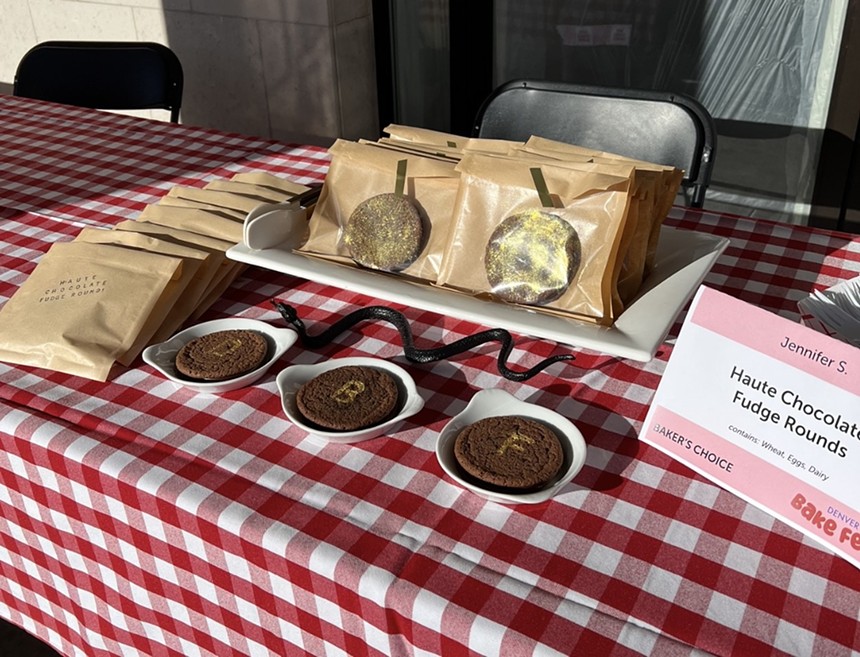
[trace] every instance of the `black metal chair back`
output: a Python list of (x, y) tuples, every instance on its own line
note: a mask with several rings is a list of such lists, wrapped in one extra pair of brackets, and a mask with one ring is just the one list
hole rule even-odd
[(678, 168), (685, 172), (682, 183), (687, 201), (692, 207), (701, 207), (709, 184), (716, 151), (716, 132), (712, 117), (700, 103), (689, 97), (673, 93), (598, 87), (541, 81), (517, 80), (500, 86), (486, 100), (478, 112), (473, 129), (473, 136), (524, 141), (533, 135)]
[(179, 59), (171, 49), (159, 43), (139, 42), (50, 41), (36, 45), (26, 53), (19, 63), (13, 86), (13, 95), (96, 109), (126, 110), (139, 109), (165, 109), (170, 111), (170, 121), (178, 122), (183, 90), (183, 71)]

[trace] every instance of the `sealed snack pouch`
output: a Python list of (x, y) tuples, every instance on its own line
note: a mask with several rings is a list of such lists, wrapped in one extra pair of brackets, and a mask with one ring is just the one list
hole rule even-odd
[(226, 252), (234, 243), (196, 232), (144, 221), (142, 217), (137, 220), (125, 220), (115, 225), (114, 230), (150, 235), (161, 240), (168, 240), (180, 245), (190, 246), (205, 252), (209, 255), (201, 276), (208, 279), (208, 283), (196, 307), (189, 318), (190, 321), (199, 318), (223, 293), (244, 270), (248, 265), (226, 258)]
[(395, 124), (390, 124), (382, 131), (389, 135), (392, 140), (421, 144), (428, 146), (440, 146), (457, 150), (461, 150), (469, 138), (453, 134), (431, 129)]
[(298, 195), (310, 188), (306, 185), (300, 184), (283, 177), (264, 171), (252, 171), (248, 172), (241, 172), (232, 176), (231, 181), (248, 184), (273, 190), (283, 194), (282, 200)]
[(685, 172), (672, 166), (648, 162), (612, 153), (599, 151), (532, 136), (526, 143), (526, 149), (538, 149), (542, 152), (554, 151), (563, 154), (577, 153), (590, 157), (593, 162), (624, 162), (633, 164), (640, 171), (650, 171), (652, 176), (657, 176), (652, 210), (648, 244), (646, 248), (644, 275), (648, 276), (654, 264), (662, 224), (675, 201)]
[(662, 184), (661, 172), (651, 169), (649, 165), (639, 166), (636, 161), (620, 158), (607, 158), (585, 154), (584, 149), (549, 140), (534, 138), (520, 149), (514, 149), (513, 154), (522, 157), (545, 157), (573, 167), (589, 167), (594, 171), (631, 177), (631, 202), (616, 264), (619, 312), (631, 302), (638, 292), (644, 279), (646, 264), (654, 223), (656, 219), (656, 200)]
[(615, 264), (628, 215), (630, 178), (568, 167), (542, 159), (512, 158), (467, 152), (458, 166), (461, 182), (455, 213), (455, 224), (450, 234), (437, 284), (477, 295), (605, 325), (614, 322), (613, 292), (615, 287)]
[(452, 162), (363, 143), (356, 143), (340, 140), (331, 147), (332, 163), (318, 201), (309, 222), (309, 236), (297, 252), (377, 271), (393, 273), (423, 281), (436, 281), (458, 186), (458, 175)]
[[(75, 238), (75, 242), (84, 242), (98, 244), (111, 244), (137, 250), (171, 256), (182, 260), (181, 275), (171, 282), (172, 295), (163, 297), (163, 313), (152, 313), (149, 320), (156, 328), (147, 342), (152, 343), (165, 341), (177, 331), (190, 317), (200, 302), (210, 280), (206, 275), (208, 271), (209, 254), (203, 250), (140, 233), (126, 231), (84, 227)], [(136, 356), (138, 351), (133, 347), (127, 355), (117, 359), (122, 365), (130, 365)]]
[(522, 146), (522, 142), (509, 140), (467, 137), (421, 128), (392, 124), (383, 129), (390, 136), (379, 139), (379, 143), (425, 153), (459, 160), (465, 152), (476, 152), (505, 154), (512, 148)]
[(42, 257), (34, 270), (0, 311), (0, 361), (39, 367), (101, 381), (106, 380), (114, 363), (122, 358), (132, 360), (149, 340), (161, 322), (153, 322), (152, 317), (163, 317), (170, 306), (175, 286), (182, 274), (183, 259), (114, 245), (80, 242), (58, 242)]

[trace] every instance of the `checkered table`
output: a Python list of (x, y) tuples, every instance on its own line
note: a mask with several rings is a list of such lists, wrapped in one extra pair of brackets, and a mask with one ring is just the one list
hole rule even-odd
[[(389, 324), (365, 324), (318, 352), (293, 346), (268, 376), (253, 386), (216, 397), (178, 388), (139, 361), (104, 384), (33, 368), (0, 365), (0, 613), (69, 656), (382, 655), (845, 655), (860, 651), (860, 572), (806, 537), (636, 439), (672, 348), (672, 336), (649, 363), (626, 361), (586, 350), (521, 384), (497, 376), (494, 349), (480, 349), (449, 361), (417, 366), (404, 360), (397, 331)], [(72, 238), (84, 226), (110, 226), (158, 200), (173, 184), (198, 185), (242, 171), (265, 170), (305, 183), (322, 180), (328, 161), (324, 150), (0, 96), (0, 305), (15, 292), (53, 241)], [(433, 453), (437, 434), (479, 389), (498, 388), (560, 412), (579, 426), (590, 449), (584, 469), (557, 497), (541, 505), (502, 506), (464, 491), (443, 473)], [(860, 273), (860, 239), (854, 236), (675, 208), (668, 223), (730, 238), (731, 244), (707, 278), (706, 284), (795, 320), (797, 300), (811, 290)], [(427, 403), (423, 410), (390, 435), (353, 445), (319, 444), (285, 420), (273, 376), (284, 365), (355, 355), (387, 357), (409, 369)], [(268, 300), (276, 296), (297, 307), (310, 329), (323, 326), (374, 300), (296, 277), (250, 267), (202, 319), (242, 316), (280, 323)], [(398, 305), (411, 321), (419, 347), (447, 342), (487, 327)], [(518, 335), (512, 366), (524, 367), (568, 348)]]

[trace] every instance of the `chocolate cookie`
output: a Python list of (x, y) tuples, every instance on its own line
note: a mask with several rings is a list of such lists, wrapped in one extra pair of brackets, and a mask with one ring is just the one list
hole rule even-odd
[(189, 341), (178, 352), (175, 359), (175, 367), (179, 373), (191, 379), (213, 381), (218, 381), (233, 378), (254, 370), (265, 361), (268, 351), (268, 344), (264, 335), (256, 331), (241, 329), (232, 329), (210, 333)]
[(379, 369), (363, 366), (343, 366), (323, 373), (301, 386), (296, 395), (298, 410), (311, 423), (327, 429), (342, 431), (351, 431), (378, 424), (392, 415), (396, 410), (399, 399), (397, 383), (389, 373)]
[(424, 231), (422, 219), (415, 205), (405, 196), (392, 193), (387, 193), (374, 196), (361, 203), (352, 213), (346, 226), (343, 238), (352, 258), (360, 265), (370, 268), (387, 271), (398, 271), (404, 269), (417, 259), (423, 245)]
[(546, 304), (561, 297), (573, 280), (579, 268), (581, 260), (581, 244), (577, 233), (572, 225), (557, 215), (541, 210), (530, 210), (507, 217), (496, 227), (487, 244), (485, 252), (485, 268), (492, 292), (502, 299), (510, 302), (537, 305)]
[(454, 453), (457, 462), (466, 473), (481, 483), (504, 488), (524, 491), (542, 488), (556, 477), (562, 465), (563, 455), (561, 443), (553, 430), (539, 422), (518, 416), (498, 416), (483, 419), (465, 427), (455, 438)]

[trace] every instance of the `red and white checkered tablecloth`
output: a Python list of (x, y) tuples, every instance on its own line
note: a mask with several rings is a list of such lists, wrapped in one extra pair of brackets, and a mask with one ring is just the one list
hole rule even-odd
[[(860, 652), (860, 571), (796, 531), (636, 439), (671, 350), (671, 338), (647, 364), (578, 349), (573, 364), (557, 364), (523, 384), (496, 375), (494, 349), (481, 349), (448, 361), (416, 366), (404, 360), (397, 331), (388, 324), (365, 324), (318, 352), (293, 346), (278, 365), (316, 362), (335, 356), (371, 355), (389, 358), (409, 369), (427, 402), (425, 408), (390, 435), (353, 445), (319, 444), (285, 420), (272, 373), (251, 387), (213, 397), (178, 388), (139, 361), (105, 384), (28, 367), (0, 364), (0, 613), (69, 656), (382, 655), (845, 655)], [(83, 225), (107, 226), (135, 215), (176, 184), (195, 185), (257, 168), (307, 182), (323, 179), (328, 161), (324, 150), (0, 96), (0, 305), (14, 293), (52, 242), (73, 237)], [(502, 506), (462, 490), (442, 472), (433, 452), (438, 432), (479, 389), (504, 388), (519, 398), (555, 409), (578, 425), (589, 447), (586, 465), (571, 485), (543, 505)], [(796, 320), (796, 301), (811, 290), (860, 273), (860, 239), (854, 236), (675, 208), (670, 224), (729, 237), (732, 243), (708, 276), (706, 284)], [(268, 300), (275, 295), (296, 306), (310, 327), (326, 325), (372, 299), (282, 274), (250, 267), (202, 319), (239, 315), (280, 323)], [(401, 306), (421, 346), (456, 339), (484, 327)], [(566, 347), (518, 335), (513, 366), (527, 366)]]

